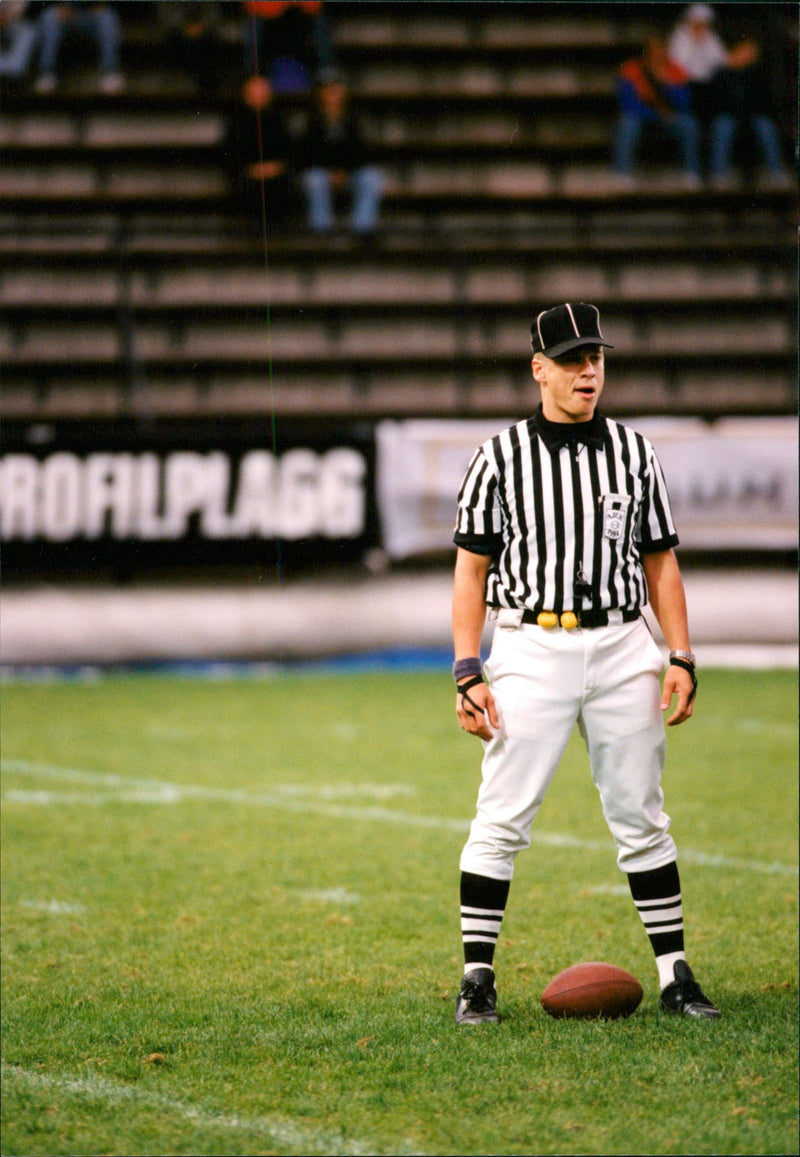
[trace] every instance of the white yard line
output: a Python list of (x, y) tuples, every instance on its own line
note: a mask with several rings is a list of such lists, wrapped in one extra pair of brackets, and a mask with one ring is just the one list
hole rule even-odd
[[(2, 1070), (3, 1082), (22, 1084), (32, 1090), (40, 1089), (85, 1101), (99, 1102), (110, 1107), (123, 1105), (165, 1110), (173, 1117), (180, 1117), (198, 1129), (215, 1129), (252, 1135), (261, 1141), (299, 1150), (308, 1153), (339, 1155), (377, 1155), (382, 1151), (368, 1142), (344, 1135), (338, 1131), (318, 1130), (299, 1125), (289, 1119), (273, 1117), (242, 1117), (196, 1106), (144, 1088), (140, 1085), (122, 1085), (94, 1075), (80, 1076), (39, 1073), (3, 1063)], [(406, 1157), (423, 1157), (419, 1151), (402, 1141), (389, 1152)]]
[[(62, 767), (9, 758), (0, 765), (4, 776), (17, 775), (90, 789), (75, 791), (24, 790), (4, 787), (5, 802), (44, 806), (62, 803), (95, 806), (113, 802), (174, 805), (185, 800), (202, 799), (359, 821), (398, 824), (404, 826), (466, 833), (470, 820), (411, 813), (384, 807), (331, 802), (323, 785), (316, 798), (306, 786), (286, 785), (272, 792), (265, 792), (179, 783)], [(767, 862), (714, 854), (683, 847), (680, 852), (681, 861), (707, 867), (775, 875), (797, 875), (797, 866), (780, 861)], [(608, 852), (611, 848), (610, 840), (591, 840), (565, 833), (533, 831), (534, 842), (554, 847)], [(364, 785), (364, 793), (369, 799), (371, 785)], [(357, 785), (347, 785), (349, 793)]]
[(85, 905), (60, 901), (53, 899), (48, 901), (30, 900), (20, 900), (21, 906), (29, 909), (47, 913), (51, 915), (75, 915), (84, 914), (86, 911)]
[(337, 905), (347, 904), (352, 906), (361, 902), (360, 894), (343, 887), (319, 890), (305, 890), (298, 892), (301, 899), (322, 903), (331, 903)]

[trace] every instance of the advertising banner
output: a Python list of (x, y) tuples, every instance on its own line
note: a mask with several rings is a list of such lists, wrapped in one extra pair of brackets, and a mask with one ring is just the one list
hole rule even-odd
[(714, 550), (743, 549), (794, 550), (798, 543), (798, 427), (792, 418), (730, 418), (707, 424), (700, 419), (633, 419), (628, 423), (652, 441), (667, 478), (671, 504), (683, 548)]
[[(497, 421), (412, 421), (294, 426), (285, 423), (273, 434), (267, 421), (161, 421), (4, 423), (0, 459), (0, 534), (5, 579), (42, 575), (73, 578), (97, 573), (117, 580), (166, 569), (181, 571), (219, 566), (306, 569), (357, 562), (377, 546), (394, 561), (451, 552), (456, 500), (462, 477), (478, 444), (499, 431)], [(652, 441), (665, 472), (682, 548), (700, 550), (795, 550), (798, 542), (798, 479), (797, 428), (793, 419), (732, 419), (709, 424), (697, 419), (641, 418), (626, 421)]]
[(377, 542), (377, 520), (374, 505), (374, 439), (372, 429), (331, 425), (325, 429), (282, 428), (273, 438), (268, 422), (163, 422), (69, 422), (4, 424), (0, 466), (0, 532), (6, 577), (37, 570), (56, 572), (110, 567), (115, 571), (144, 571), (153, 566), (201, 566), (207, 564), (307, 565), (353, 561)]
[[(798, 540), (798, 454), (797, 425), (793, 419), (730, 419), (710, 424), (698, 419), (626, 418), (625, 423), (651, 439), (665, 473), (682, 548), (700, 550), (795, 550)], [(384, 549), (393, 560), (451, 549), (457, 495), (465, 471), (478, 444), (499, 432), (498, 422), (408, 421), (380, 423), (377, 432), (379, 505)]]

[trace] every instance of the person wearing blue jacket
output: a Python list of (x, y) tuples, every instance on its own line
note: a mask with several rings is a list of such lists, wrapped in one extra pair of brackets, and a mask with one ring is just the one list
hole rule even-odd
[(624, 182), (632, 182), (639, 142), (645, 125), (651, 122), (659, 125), (676, 139), (680, 152), (684, 182), (689, 189), (700, 186), (699, 125), (691, 107), (691, 96), (687, 73), (670, 59), (661, 41), (654, 37), (647, 41), (640, 56), (627, 60), (620, 68), (617, 80), (619, 114), (613, 148), (613, 165), (615, 174)]

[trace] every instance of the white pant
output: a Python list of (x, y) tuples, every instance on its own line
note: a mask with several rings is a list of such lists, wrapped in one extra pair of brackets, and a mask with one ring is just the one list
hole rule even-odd
[(634, 622), (587, 630), (548, 629), (526, 625), (513, 629), (497, 627), (485, 672), (498, 705), (500, 728), (492, 740), (484, 743), (483, 775), (475, 817), (461, 859), (461, 870), (497, 879), (512, 879), (515, 855), (529, 846), (531, 826), (577, 722), (588, 750), (593, 781), (600, 794), (604, 815), (617, 846), (619, 868), (628, 872), (654, 869), (676, 859), (675, 844), (668, 831), (671, 822), (663, 810), (661, 783), (665, 752), (664, 724), (660, 707), (659, 677), (663, 666), (662, 656), (643, 619)]

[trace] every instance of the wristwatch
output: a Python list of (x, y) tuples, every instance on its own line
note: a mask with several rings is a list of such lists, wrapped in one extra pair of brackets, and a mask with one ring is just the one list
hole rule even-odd
[(669, 654), (669, 659), (679, 659), (689, 663), (692, 667), (696, 667), (696, 660), (695, 656), (692, 652), (683, 650), (672, 650)]

